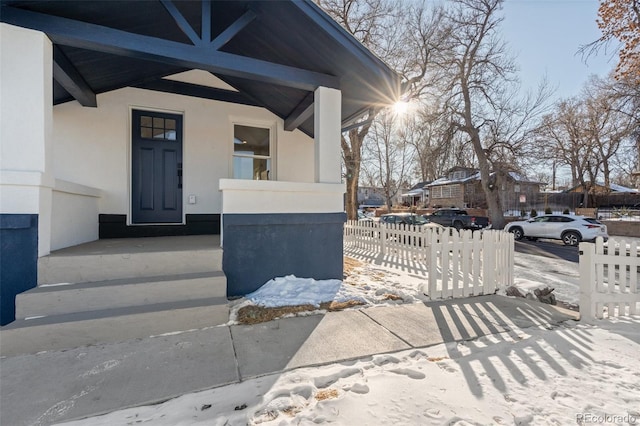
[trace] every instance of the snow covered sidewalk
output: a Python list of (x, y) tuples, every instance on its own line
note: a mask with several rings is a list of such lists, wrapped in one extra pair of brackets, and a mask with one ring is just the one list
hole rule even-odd
[[(376, 307), (281, 319), (255, 325), (228, 325), (115, 343), (5, 358), (0, 371), (2, 390), (2, 424), (21, 425), (46, 425), (65, 420), (120, 410), (124, 407), (155, 403), (204, 389), (215, 388), (233, 383), (226, 391), (233, 394), (247, 381), (255, 383), (256, 404), (264, 403), (270, 388), (257, 383), (296, 369), (318, 366), (320, 372), (329, 364), (347, 365), (366, 362), (405, 351), (423, 351), (442, 344), (469, 342), (493, 335), (519, 335), (528, 328), (552, 328), (572, 317), (553, 307), (526, 300), (493, 295), (480, 297), (424, 303), (420, 302), (396, 305), (382, 304)], [(214, 410), (205, 409), (207, 416), (222, 419), (231, 416), (224, 407), (216, 405)], [(253, 402), (243, 390), (233, 398), (239, 408)], [(238, 420), (240, 425), (257, 415), (253, 408), (241, 414), (245, 420)], [(398, 371), (408, 378), (420, 376), (400, 365)], [(166, 413), (160, 413), (170, 419), (165, 424), (192, 424), (190, 419), (181, 423)], [(119, 419), (106, 424), (135, 424), (137, 420)], [(92, 425), (100, 419), (88, 419), (81, 424)], [(150, 424), (162, 424), (157, 417)], [(319, 394), (304, 392), (310, 398)]]
[(406, 350), (312, 368), (302, 368), (252, 379), (236, 384), (182, 396), (158, 405), (133, 408), (67, 424), (72, 425), (126, 425), (137, 424), (170, 425), (296, 425), (300, 424), (377, 425), (465, 425), (480, 424), (513, 425), (616, 424), (621, 425), (640, 424), (640, 375), (637, 356), (640, 348), (640, 318), (601, 322), (596, 326), (586, 326), (571, 322), (550, 328), (546, 327), (518, 328), (465, 341), (449, 342), (425, 348)]

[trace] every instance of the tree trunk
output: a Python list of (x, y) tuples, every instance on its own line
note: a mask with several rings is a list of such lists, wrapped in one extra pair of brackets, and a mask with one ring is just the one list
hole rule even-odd
[(357, 212), (359, 204), (357, 197), (359, 182), (359, 167), (353, 167), (350, 172), (347, 166), (346, 191), (346, 206), (345, 206), (348, 219), (351, 220), (357, 220)]
[(485, 152), (482, 146), (479, 133), (477, 129), (473, 128), (470, 136), (477, 156), (480, 172), (481, 186), (485, 194), (488, 210), (488, 215), (491, 221), (492, 228), (497, 229), (503, 229), (505, 224), (504, 215), (499, 200), (499, 191), (497, 185), (491, 185), (490, 178), (491, 172), (490, 165)]
[(477, 158), (480, 171), (481, 186), (484, 192), (488, 209), (488, 215), (494, 229), (503, 229), (505, 224), (504, 214), (500, 205), (498, 196), (499, 192), (497, 187), (490, 185), (490, 178), (491, 170), (486, 151), (484, 149), (480, 138), (479, 129), (473, 125), (471, 107), (471, 99), (468, 87), (463, 81), (462, 90), (465, 107), (464, 111), (465, 125), (464, 131), (469, 135)]
[[(349, 131), (349, 143), (343, 134), (341, 137), (341, 144), (346, 173), (346, 195), (345, 207), (348, 220), (357, 220), (357, 212), (359, 205), (357, 196), (361, 163), (361, 157), (363, 141), (370, 129), (371, 123), (369, 122), (361, 127), (359, 132), (357, 128)], [(375, 116), (377, 112), (374, 108), (369, 111), (369, 117), (371, 118)]]

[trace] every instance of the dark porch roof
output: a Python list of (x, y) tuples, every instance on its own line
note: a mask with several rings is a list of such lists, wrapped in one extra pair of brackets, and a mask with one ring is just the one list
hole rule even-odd
[[(101, 0), (39, 1), (1, 0), (0, 21), (45, 32), (54, 43), (54, 105), (77, 99), (83, 106), (96, 106), (96, 94), (129, 86), (264, 107), (283, 119), (287, 130), (298, 128), (313, 136), (313, 92), (319, 85), (342, 90), (342, 122), (345, 127), (372, 105), (391, 104), (399, 97), (400, 77), (366, 49), (310, 0), (254, 1), (220, 1), (200, 0), (182, 1), (160, 0), (118, 1)], [(236, 92), (168, 80), (163, 77), (191, 69), (207, 70), (234, 88)]]
[(420, 182), (411, 187), (410, 190), (423, 189), (429, 184), (433, 181), (423, 181), (425, 182)]

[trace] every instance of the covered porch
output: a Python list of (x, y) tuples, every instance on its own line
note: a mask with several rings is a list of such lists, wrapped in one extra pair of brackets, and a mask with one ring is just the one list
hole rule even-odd
[(63, 248), (107, 238), (205, 234), (220, 235), (228, 296), (245, 295), (272, 277), (294, 273), (319, 279), (342, 277), (343, 186), (341, 173), (340, 132), (361, 118), (370, 107), (392, 103), (399, 95), (399, 77), (335, 23), (311, 1), (255, 2), (181, 1), (120, 2), (106, 1), (33, 2), (2, 0), (0, 18), (2, 143), (1, 186), (2, 288), (3, 324), (13, 319), (13, 297), (39, 283), (38, 259)]

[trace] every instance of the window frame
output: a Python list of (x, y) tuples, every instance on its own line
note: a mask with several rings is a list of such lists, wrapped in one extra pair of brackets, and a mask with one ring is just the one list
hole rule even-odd
[[(235, 178), (234, 161), (235, 158), (263, 159), (270, 162), (268, 181), (277, 181), (276, 133), (277, 129), (275, 123), (271, 122), (256, 121), (241, 119), (234, 119), (230, 121), (231, 147), (231, 151), (229, 168), (230, 174), (230, 178), (241, 180), (258, 180), (253, 177), (251, 179)], [(235, 131), (236, 126), (250, 127), (268, 130), (269, 134), (269, 156), (260, 155), (236, 154), (234, 149)]]

